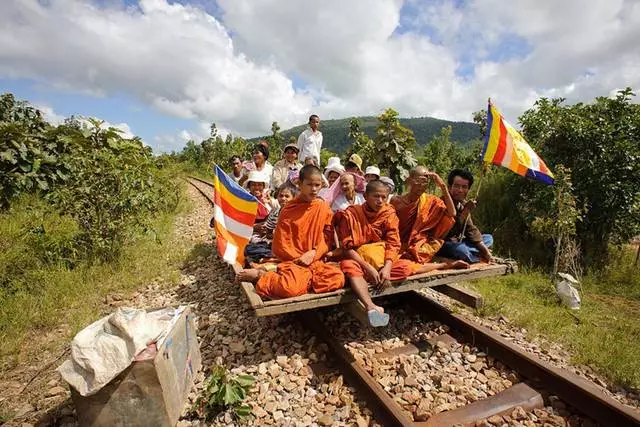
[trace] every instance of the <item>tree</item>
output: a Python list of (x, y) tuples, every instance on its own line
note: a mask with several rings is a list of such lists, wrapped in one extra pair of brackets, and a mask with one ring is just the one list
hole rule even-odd
[(415, 158), (412, 153), (415, 147), (416, 141), (412, 131), (401, 125), (398, 117), (398, 113), (394, 110), (388, 107), (378, 118), (379, 123), (376, 130), (375, 145), (375, 163), (382, 169), (387, 170), (391, 179), (393, 179), (399, 189), (402, 189), (404, 183), (409, 175), (410, 169), (414, 167), (417, 163)]
[(377, 163), (377, 159), (375, 151), (375, 145), (372, 139), (361, 130), (361, 120), (356, 118), (350, 119), (348, 138), (351, 144), (349, 149), (347, 151), (345, 157), (347, 159), (354, 153), (359, 155), (362, 159), (364, 165), (372, 165)]
[(486, 135), (487, 129), (487, 110), (480, 110), (473, 113), (473, 122), (477, 124), (480, 128), (480, 133), (483, 139)]
[(271, 128), (271, 135), (267, 139), (269, 143), (270, 158), (272, 163), (273, 163), (282, 157), (284, 145), (284, 138), (280, 132), (280, 127), (277, 121), (273, 121)]
[(585, 212), (577, 227), (578, 239), (589, 261), (604, 262), (608, 255), (608, 245), (626, 242), (640, 232), (640, 106), (631, 102), (634, 93), (628, 88), (619, 92), (615, 98), (600, 97), (590, 104), (580, 103), (569, 106), (564, 105), (564, 99), (540, 99), (520, 117), (525, 137), (552, 169), (561, 164), (570, 169), (574, 195), (578, 206), (585, 206)]
[(426, 146), (424, 150), (425, 164), (428, 168), (442, 176), (446, 176), (454, 165), (454, 160), (457, 156), (456, 148), (454, 144), (450, 139), (452, 130), (451, 125), (447, 127), (443, 127), (439, 136), (434, 136), (430, 142)]
[(576, 226), (581, 217), (581, 211), (578, 207), (574, 196), (570, 170), (561, 165), (557, 165), (555, 171), (555, 185), (546, 189), (553, 191), (553, 200), (550, 204), (552, 209), (535, 218), (530, 226), (534, 233), (543, 238), (552, 239), (555, 247), (555, 253), (552, 277), (555, 279), (557, 271), (568, 272), (579, 278), (579, 251), (575, 242)]

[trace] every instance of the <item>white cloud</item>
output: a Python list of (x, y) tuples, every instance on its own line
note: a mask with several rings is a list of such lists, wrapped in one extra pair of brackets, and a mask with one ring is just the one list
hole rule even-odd
[[(53, 108), (45, 104), (36, 102), (32, 105), (39, 110), (40, 110), (43, 115), (45, 120), (53, 125), (57, 126), (63, 123), (67, 117), (56, 113)], [(130, 139), (136, 136), (132, 131), (128, 123), (118, 123), (114, 124), (107, 121), (96, 118), (95, 119), (101, 121), (100, 128), (103, 129), (114, 128), (120, 131), (120, 134), (123, 138)], [(82, 124), (88, 126), (92, 126), (89, 121), (89, 118), (78, 116), (74, 118)]]
[[(173, 135), (158, 135), (153, 145), (167, 149), (179, 148), (186, 140), (207, 137), (208, 123), (215, 122), (223, 130), (251, 136), (268, 132), (271, 122), (277, 119), (283, 128), (304, 122), (312, 111), (325, 119), (360, 114), (376, 114), (389, 105), (405, 116), (429, 116), (468, 121), (473, 111), (483, 108), (490, 95), (514, 123), (519, 114), (541, 96), (563, 96), (574, 102), (608, 94), (613, 88), (640, 87), (640, 2), (629, 0), (590, 0), (587, 7), (583, 0), (524, 0), (516, 2), (493, 0), (423, 2), (419, 0), (328, 0), (318, 4), (289, 0), (218, 0), (222, 22), (197, 8), (159, 0), (140, 0), (139, 7), (101, 6), (81, 0), (51, 0), (45, 3), (34, 0), (13, 0), (4, 5), (0, 21), (0, 76), (32, 78), (55, 86), (103, 96), (124, 91), (169, 115), (196, 120), (195, 129), (177, 130)], [(523, 45), (503, 56), (514, 37)], [(461, 77), (456, 73), (463, 64), (473, 72)], [(411, 7), (414, 14), (401, 16), (402, 6)]]
[(34, 0), (13, 0), (3, 4), (3, 12), (0, 16), (0, 76), (12, 78), (32, 78), (60, 88), (106, 96), (112, 93), (123, 91), (134, 95), (167, 114), (209, 122), (214, 121), (223, 127), (249, 133), (259, 133), (269, 129), (271, 121), (278, 119), (288, 124), (295, 124), (310, 109), (312, 101), (306, 94), (294, 91), (290, 78), (273, 66), (257, 65), (234, 51), (233, 43), (223, 26), (211, 16), (197, 8), (169, 3), (165, 0), (141, 0), (138, 8), (119, 5), (100, 7), (91, 2), (68, 0), (53, 0), (45, 3)]
[(63, 123), (66, 117), (55, 113), (52, 107), (46, 104), (36, 102), (32, 105), (42, 113), (45, 120), (51, 124), (56, 126)]

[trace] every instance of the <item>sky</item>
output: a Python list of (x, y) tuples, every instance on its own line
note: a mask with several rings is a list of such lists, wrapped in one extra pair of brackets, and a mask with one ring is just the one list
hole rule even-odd
[(272, 121), (278, 121), (282, 129), (305, 123), (312, 112), (325, 119), (378, 114), (390, 106), (404, 117), (431, 116), (444, 119), (470, 121), (473, 112), (485, 108), (489, 96), (512, 123), (540, 97), (565, 97), (568, 102), (589, 101), (598, 96), (609, 96), (626, 87), (640, 88), (640, 0), (330, 0), (319, 2), (289, 0), (2, 0), (0, 19), (0, 92), (9, 92), (38, 106), (53, 124), (71, 115), (99, 117), (129, 135), (138, 135), (157, 152), (180, 150), (187, 140), (207, 137), (212, 122), (223, 132), (247, 137), (269, 134)]

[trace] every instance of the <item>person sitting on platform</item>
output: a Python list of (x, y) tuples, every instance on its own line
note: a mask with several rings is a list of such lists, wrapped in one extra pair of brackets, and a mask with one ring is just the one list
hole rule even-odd
[[(438, 174), (429, 171), (423, 166), (418, 166), (411, 170), (408, 182), (408, 193), (393, 197), (390, 203), (395, 207), (397, 215), (400, 221), (400, 236), (402, 243), (401, 257), (412, 260), (421, 264), (430, 262), (443, 245), (444, 239), (454, 223), (456, 213), (454, 204), (447, 190), (446, 184)], [(443, 199), (433, 195), (425, 193), (430, 180), (433, 180), (443, 193)]]
[(271, 246), (274, 232), (279, 214), (282, 208), (298, 194), (297, 188), (286, 182), (277, 189), (276, 198), (279, 205), (272, 210), (264, 221), (254, 225), (254, 232), (245, 248), (245, 258), (249, 265), (258, 262), (271, 261), (273, 257)]
[(347, 172), (340, 176), (339, 181), (334, 183), (327, 193), (323, 195), (331, 206), (332, 211), (335, 212), (346, 209), (348, 206), (353, 205), (362, 204), (364, 200), (363, 192), (365, 187), (364, 179), (359, 175)]
[(392, 281), (398, 281), (415, 274), (419, 274), (438, 269), (454, 268), (458, 265), (467, 265), (459, 262), (420, 264), (407, 259), (400, 259), (399, 252), (401, 247), (398, 218), (393, 207), (387, 203), (389, 192), (388, 186), (380, 180), (373, 180), (367, 184), (365, 194), (365, 203), (351, 206), (335, 215), (336, 228), (339, 242), (345, 258), (341, 263), (341, 267), (351, 286), (367, 310), (369, 321), (372, 326), (384, 326), (388, 323), (389, 317), (380, 306), (374, 305), (368, 290), (369, 283), (378, 291), (390, 286)]
[(439, 256), (461, 260), (471, 263), (482, 261), (487, 262), (492, 262), (493, 258), (489, 249), (493, 243), (493, 237), (489, 234), (481, 234), (480, 230), (474, 224), (471, 217), (471, 213), (476, 206), (476, 200), (465, 200), (474, 181), (473, 175), (468, 171), (460, 169), (454, 169), (448, 176), (449, 193), (455, 205), (457, 214), (455, 219), (455, 223), (449, 232), (443, 245), (438, 254)]
[(245, 183), (250, 193), (257, 198), (259, 203), (256, 215), (256, 224), (262, 223), (273, 209), (278, 206), (277, 201), (268, 196), (268, 192), (265, 191), (268, 187), (270, 179), (264, 172), (256, 171), (251, 171), (248, 175), (248, 177)]
[(354, 153), (349, 158), (345, 164), (345, 171), (353, 173), (361, 176), (363, 175), (362, 168), (362, 163), (363, 163), (362, 159), (359, 155)]
[(368, 183), (374, 180), (380, 179), (380, 169), (376, 166), (368, 166), (365, 170), (364, 177), (366, 182)]
[(284, 147), (283, 158), (274, 164), (270, 185), (273, 190), (277, 189), (286, 182), (290, 171), (294, 170), (298, 170), (303, 166), (298, 160), (298, 147), (294, 140), (293, 144), (291, 142)]
[(318, 293), (328, 292), (342, 288), (345, 281), (343, 273), (337, 265), (323, 262), (322, 260), (334, 239), (332, 222), (333, 216), (329, 205), (317, 196), (323, 183), (321, 170), (314, 166), (308, 165), (300, 169), (299, 178), (300, 194), (281, 210), (272, 243), (272, 252), (280, 261), (275, 272), (256, 268), (241, 270), (237, 275), (238, 280), (256, 283), (256, 292), (262, 296), (276, 298), (287, 298), (305, 294), (311, 291)]

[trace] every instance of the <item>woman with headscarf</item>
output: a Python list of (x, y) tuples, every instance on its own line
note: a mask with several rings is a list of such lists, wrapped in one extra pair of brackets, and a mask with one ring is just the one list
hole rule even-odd
[(365, 203), (363, 194), (365, 189), (365, 179), (361, 176), (350, 172), (346, 172), (341, 175), (339, 179), (335, 181), (325, 194), (322, 196), (326, 202), (330, 205), (333, 212), (346, 209), (350, 205)]
[(268, 177), (270, 181), (273, 171), (273, 166), (268, 162), (269, 152), (266, 142), (261, 142), (255, 146), (252, 152), (252, 162), (247, 162), (243, 165), (245, 176), (238, 181), (242, 186), (247, 179), (249, 171), (257, 171)]

